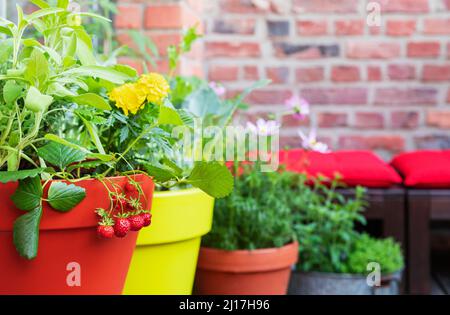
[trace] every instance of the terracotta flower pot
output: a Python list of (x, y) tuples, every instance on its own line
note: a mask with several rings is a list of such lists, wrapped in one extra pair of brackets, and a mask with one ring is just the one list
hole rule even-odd
[(280, 248), (261, 249), (252, 251), (246, 250), (228, 251), (209, 248), (201, 248), (199, 257), (195, 288), (196, 288), (196, 294), (207, 295), (284, 295), (287, 291), (292, 265), (296, 263), (298, 259), (298, 243), (295, 242)]
[[(64, 213), (53, 211), (45, 202), (39, 230), (40, 234), (38, 254), (34, 260), (27, 260), (19, 256), (13, 244), (13, 224), (16, 218), (25, 212), (16, 209), (10, 198), (17, 187), (17, 183), (0, 184), (0, 251), (0, 294), (121, 294), (138, 234), (132, 232), (123, 239), (99, 239), (96, 234), (98, 219), (94, 211), (98, 208), (109, 208), (109, 202), (108, 193), (103, 184), (96, 180), (84, 180), (76, 184), (86, 189), (86, 198), (71, 211)], [(143, 175), (139, 175), (133, 178), (141, 185), (146, 197), (142, 201), (146, 209), (150, 209), (154, 187), (153, 180)], [(108, 179), (123, 187), (128, 180), (124, 177), (117, 177)]]

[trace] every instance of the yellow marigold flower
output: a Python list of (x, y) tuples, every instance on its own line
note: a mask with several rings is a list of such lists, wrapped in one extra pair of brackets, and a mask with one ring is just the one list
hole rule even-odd
[(124, 114), (128, 116), (129, 112), (135, 114), (141, 109), (144, 104), (145, 100), (147, 96), (140, 88), (137, 84), (132, 84), (128, 83), (116, 88), (111, 91), (110, 95), (110, 99), (116, 102), (116, 107), (123, 109)]
[(161, 105), (163, 100), (167, 97), (170, 91), (170, 87), (169, 84), (163, 76), (157, 73), (151, 73), (142, 75), (137, 84), (140, 85), (141, 89), (146, 93), (148, 102), (159, 105)]

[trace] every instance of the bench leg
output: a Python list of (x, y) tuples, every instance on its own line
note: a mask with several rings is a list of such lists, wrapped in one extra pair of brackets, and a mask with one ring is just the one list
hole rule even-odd
[(431, 290), (430, 275), (430, 216), (431, 202), (430, 195), (424, 191), (409, 191), (408, 194), (408, 243), (408, 260), (409, 264), (408, 269), (409, 290), (410, 294), (430, 294)]

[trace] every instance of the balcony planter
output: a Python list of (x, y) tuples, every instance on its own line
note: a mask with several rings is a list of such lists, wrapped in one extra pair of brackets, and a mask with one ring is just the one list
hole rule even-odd
[(388, 275), (383, 275), (381, 278), (381, 287), (372, 287), (367, 284), (366, 276), (357, 274), (349, 274), (329, 273), (319, 272), (293, 273), (291, 279), (289, 287), (289, 293), (295, 295), (397, 295), (400, 293), (401, 271)]
[(290, 277), (292, 265), (296, 263), (298, 258), (298, 243), (295, 242), (280, 248), (260, 249), (251, 251), (245, 250), (228, 251), (210, 248), (201, 248), (196, 279), (196, 293), (204, 295), (281, 295), (286, 294)]
[(214, 201), (210, 196), (198, 189), (188, 189), (179, 191), (155, 192), (152, 209), (153, 221), (151, 228), (140, 232), (125, 285), (124, 294), (169, 294), (184, 295), (191, 294), (194, 280), (200, 246), (201, 237), (210, 231), (212, 224)]
[[(110, 202), (107, 191), (102, 183), (97, 180), (91, 179), (77, 182), (77, 185), (86, 189), (86, 198), (71, 211), (64, 213), (53, 211), (45, 204), (40, 226), (39, 252), (36, 258), (30, 261), (19, 256), (13, 245), (13, 228), (14, 220), (23, 213), (16, 208), (10, 199), (17, 187), (17, 183), (0, 184), (0, 202), (2, 206), (0, 210), (0, 246), (1, 250), (0, 269), (0, 294), (103, 294), (121, 294), (138, 233), (130, 233), (125, 239), (98, 239), (96, 232), (98, 221), (95, 212), (95, 208), (108, 208)], [(133, 179), (140, 184), (147, 198), (142, 201), (145, 208), (150, 209), (154, 186), (153, 182), (148, 176), (138, 175)], [(123, 187), (129, 180), (125, 177), (109, 178), (113, 183)]]

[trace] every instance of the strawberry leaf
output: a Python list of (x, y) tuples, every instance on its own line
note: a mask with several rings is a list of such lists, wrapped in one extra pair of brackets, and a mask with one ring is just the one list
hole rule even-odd
[(21, 216), (16, 220), (14, 224), (13, 235), (13, 242), (18, 253), (23, 257), (27, 259), (32, 259), (36, 257), (38, 252), (39, 230), (39, 226), (42, 214), (42, 207), (40, 206), (33, 210)]
[(4, 183), (13, 182), (19, 180), (20, 180), (31, 177), (35, 177), (45, 171), (45, 169), (43, 168), (38, 168), (34, 169), (27, 170), (11, 171), (0, 171), (0, 183)]
[(82, 201), (86, 197), (86, 193), (84, 188), (76, 186), (72, 184), (69, 185), (63, 182), (53, 182), (49, 188), (48, 197), (48, 202), (54, 209), (62, 212), (66, 212), (72, 209)]
[(221, 164), (217, 162), (197, 162), (194, 167), (190, 175), (186, 181), (193, 186), (199, 188), (211, 196), (215, 198), (222, 198), (226, 196), (232, 192), (234, 184), (232, 175), (226, 166)]
[(41, 205), (41, 200), (43, 192), (40, 178), (37, 176), (30, 178), (26, 178), (19, 181), (19, 185), (15, 192), (11, 197), (16, 207), (24, 211), (30, 211), (42, 206)]
[(69, 165), (73, 163), (83, 161), (86, 157), (86, 153), (69, 146), (64, 145), (56, 142), (51, 142), (46, 145), (38, 149), (38, 155), (47, 162), (60, 168), (61, 169), (65, 169)]

